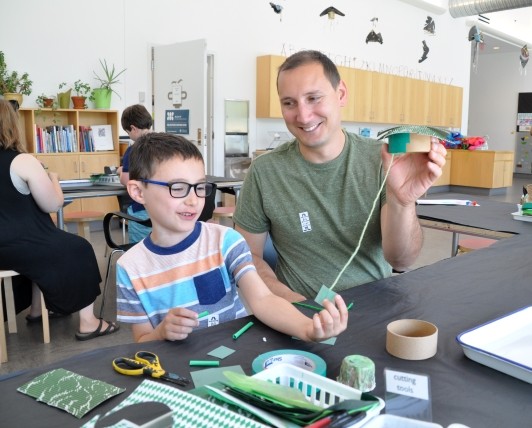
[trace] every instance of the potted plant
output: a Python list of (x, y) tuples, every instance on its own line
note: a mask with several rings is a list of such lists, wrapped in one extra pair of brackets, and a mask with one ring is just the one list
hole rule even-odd
[(87, 97), (92, 98), (90, 85), (80, 80), (74, 81), (74, 95), (70, 98), (72, 98), (73, 104), (74, 109), (83, 109), (87, 108), (86, 101)]
[(55, 97), (53, 96), (45, 95), (43, 92), (42, 94), (38, 96), (36, 100), (36, 104), (41, 108), (57, 108), (55, 101)]
[(102, 67), (103, 73), (100, 75), (94, 72), (95, 78), (100, 84), (99, 88), (95, 88), (93, 91), (93, 95), (95, 103), (95, 107), (98, 109), (109, 109), (111, 102), (111, 96), (113, 92), (121, 98), (119, 94), (112, 87), (120, 82), (118, 77), (127, 70), (116, 71), (115, 66), (109, 67), (105, 59), (103, 61), (100, 59), (100, 63)]
[(13, 99), (18, 101), (20, 106), (22, 103), (23, 95), (30, 95), (33, 82), (29, 78), (28, 72), (20, 73), (16, 71), (8, 72), (4, 53), (0, 50), (0, 94), (3, 94), (5, 100)]
[(67, 82), (63, 82), (59, 84), (59, 90), (62, 92), (58, 92), (57, 97), (59, 108), (64, 109), (68, 109), (70, 106), (71, 93), (72, 89), (71, 88), (61, 91), (63, 88), (67, 86)]

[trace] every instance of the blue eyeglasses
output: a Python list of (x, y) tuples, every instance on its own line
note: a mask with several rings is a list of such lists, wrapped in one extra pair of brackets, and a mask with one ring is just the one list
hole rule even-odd
[(213, 183), (207, 182), (202, 182), (194, 184), (190, 184), (185, 182), (164, 182), (147, 179), (140, 179), (141, 182), (153, 184), (168, 187), (171, 197), (176, 198), (182, 198), (187, 197), (193, 187), (195, 193), (198, 197), (203, 198), (207, 197), (211, 195), (213, 190)]

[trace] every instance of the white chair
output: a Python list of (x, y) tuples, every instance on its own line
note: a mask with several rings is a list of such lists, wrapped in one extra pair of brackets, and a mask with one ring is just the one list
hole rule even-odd
[[(12, 277), (19, 275), (18, 272), (10, 270), (0, 270), (0, 353), (0, 363), (4, 363), (8, 361), (7, 354), (7, 348), (4, 324), (4, 318), (2, 296), (2, 285), (5, 294), (8, 329), (9, 333), (17, 333), (16, 315), (15, 308), (12, 281)], [(44, 343), (50, 343), (50, 338), (48, 312), (44, 300), (43, 294), (40, 293), (42, 313), (43, 335), (43, 339)]]

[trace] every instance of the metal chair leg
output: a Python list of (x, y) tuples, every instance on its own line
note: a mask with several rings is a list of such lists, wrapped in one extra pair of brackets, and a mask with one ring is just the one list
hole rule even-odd
[(124, 253), (124, 251), (120, 249), (113, 249), (109, 255), (107, 267), (105, 280), (104, 287), (102, 294), (102, 299), (101, 306), (99, 314), (99, 318), (102, 318), (105, 304), (106, 295), (108, 284), (113, 256), (117, 253)]

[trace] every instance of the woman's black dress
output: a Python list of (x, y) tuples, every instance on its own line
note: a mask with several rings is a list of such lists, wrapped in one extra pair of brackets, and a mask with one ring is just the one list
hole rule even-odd
[[(14, 270), (38, 285), (42, 292), (48, 309), (55, 312), (67, 314), (75, 312), (91, 304), (100, 293), (101, 278), (96, 258), (91, 244), (86, 240), (74, 234), (58, 229), (54, 224), (49, 214), (41, 211), (31, 195), (23, 195), (14, 187), (10, 175), (10, 164), (19, 153), (11, 150), (0, 150), (0, 270)], [(13, 277), (15, 289), (17, 283)]]

